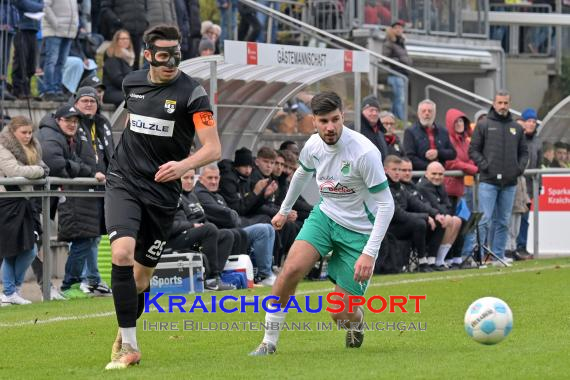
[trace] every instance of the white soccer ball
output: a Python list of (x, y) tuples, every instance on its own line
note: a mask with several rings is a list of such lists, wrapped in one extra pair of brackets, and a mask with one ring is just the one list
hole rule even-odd
[(508, 336), (512, 329), (513, 325), (513, 317), (512, 312), (506, 302), (498, 298), (492, 297), (485, 297), (477, 300), (470, 305), (465, 314), (464, 323), (465, 330), (469, 336), (473, 338), (477, 342), (488, 345), (492, 345), (500, 342)]

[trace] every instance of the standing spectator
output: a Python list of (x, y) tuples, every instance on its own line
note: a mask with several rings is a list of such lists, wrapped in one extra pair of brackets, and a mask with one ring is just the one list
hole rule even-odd
[[(39, 137), (44, 153), (44, 160), (49, 167), (51, 175), (64, 178), (85, 177), (95, 177), (95, 154), (88, 154), (88, 140), (83, 130), (78, 128), (81, 113), (69, 103), (58, 109), (54, 116), (48, 115), (41, 120)], [(65, 267), (65, 274), (61, 289), (66, 298), (83, 298), (87, 297), (80, 288), (81, 278), (86, 258), (96, 239), (100, 237), (100, 211), (98, 205), (89, 198), (79, 198), (69, 197), (58, 204), (59, 221), (58, 240), (70, 242), (68, 258)]]
[(62, 83), (63, 71), (73, 40), (77, 36), (79, 21), (79, 14), (77, 0), (44, 0), (44, 11), (45, 15), (42, 21), (42, 33), (45, 52), (45, 57), (43, 65), (44, 78), (43, 99), (50, 101), (65, 101), (67, 97), (63, 95)]
[(384, 111), (380, 113), (379, 117), (381, 123), (384, 128), (384, 137), (388, 150), (386, 155), (394, 155), (398, 157), (401, 157), (405, 155), (404, 148), (398, 136), (395, 132), (396, 126), (398, 121), (394, 114), (390, 112)]
[[(469, 175), (474, 175), (479, 171), (474, 162), (469, 157), (469, 143), (472, 132), (469, 127), (470, 123), (465, 114), (459, 110), (451, 108), (446, 114), (446, 125), (450, 140), (456, 152), (456, 159), (445, 161), (445, 170), (460, 170)], [(445, 189), (451, 200), (453, 211), (459, 200), (464, 194), (464, 177), (445, 177)]]
[[(8, 91), (7, 86), (9, 59), (13, 39), (18, 20), (18, 12), (14, 5), (12, 0), (0, 1), (0, 100), (14, 100), (17, 98)], [(0, 117), (4, 118), (1, 114)]]
[[(261, 28), (260, 33), (258, 37), (257, 42), (264, 43), (277, 44), (277, 28), (278, 30), (277, 20), (265, 14), (264, 12), (258, 11), (257, 13), (257, 17), (260, 23)], [(258, 0), (257, 2), (276, 11), (279, 11), (279, 2), (272, 0)], [(269, 32), (270, 37), (268, 40), (267, 33), (269, 28), (269, 24), (270, 18), (272, 23), (271, 28)]]
[(128, 31), (130, 35), (135, 59), (134, 60), (133, 69), (138, 70), (140, 66), (140, 57), (142, 42), (142, 37), (144, 32), (147, 28), (149, 23), (147, 17), (147, 0), (101, 0), (101, 31), (107, 40), (111, 40), (117, 30), (124, 29)]
[[(31, 304), (29, 300), (22, 298), (18, 290), (23, 283), (26, 271), (37, 255), (36, 239), (41, 232), (39, 217), (35, 212), (31, 200), (27, 198), (0, 198), (0, 259), (3, 259), (2, 269), (3, 293), (0, 297), (1, 306), (16, 304)], [(40, 144), (33, 135), (33, 128), (30, 120), (21, 116), (15, 116), (0, 134), (0, 177), (24, 177), (30, 179), (42, 178), (48, 174), (48, 170), (42, 159)], [(0, 192), (21, 190), (28, 191), (32, 190), (30, 186), (0, 185)]]
[[(529, 208), (528, 206), (531, 200), (527, 193), (525, 177), (520, 175), (517, 180), (515, 196), (513, 204), (512, 215), (509, 225), (508, 237), (505, 249), (505, 256), (517, 261), (529, 258), (528, 255), (519, 254), (518, 239), (522, 227), (521, 223), (526, 213), (528, 216)], [(526, 244), (525, 246), (525, 252), (526, 250)]]
[(484, 214), (478, 226), (481, 238), (485, 239), (490, 224), (493, 223), (494, 227), (491, 250), (501, 259), (505, 258), (504, 253), (515, 194), (517, 178), (524, 172), (528, 159), (528, 152), (522, 127), (512, 119), (509, 107), (511, 98), (509, 93), (505, 91), (498, 91), (495, 96), (493, 103), (486, 120), (479, 122), (475, 128), (469, 151), (470, 156), (478, 166), (480, 173), (479, 196), (479, 211)]
[[(405, 22), (396, 20), (386, 32), (386, 39), (383, 46), (383, 55), (408, 66), (412, 66), (412, 61), (408, 54), (405, 44), (404, 30)], [(392, 112), (400, 119), (405, 121), (404, 109), (407, 101), (407, 89), (403, 78), (395, 75), (389, 75), (387, 81), (391, 87), (393, 92), (393, 97)], [(390, 64), (391, 68), (407, 77), (408, 73), (406, 69)]]
[(97, 75), (89, 75), (80, 82), (79, 87), (91, 87), (95, 89), (97, 93), (98, 97), (99, 105), (103, 105), (103, 101), (104, 93), (106, 88), (102, 81), (101, 80)]
[(40, 29), (40, 21), (26, 16), (26, 13), (36, 13), (42, 11), (44, 4), (43, 0), (19, 0), (14, 3), (19, 12), (19, 22), (14, 42), (14, 55), (12, 77), (13, 95), (20, 99), (26, 99), (31, 96), (30, 85), (30, 81), (35, 73), (38, 53), (37, 34)]
[(183, 56), (182, 59), (188, 59), (193, 58), (198, 56), (198, 46), (200, 41), (202, 37), (201, 32), (201, 28), (200, 7), (199, 0), (187, 0), (188, 4), (189, 11), (190, 33), (189, 48), (188, 52), (182, 52)]
[[(379, 114), (380, 110), (380, 105), (378, 99), (373, 95), (369, 95), (362, 100), (361, 123), (361, 133), (369, 139), (377, 148), (380, 152), (383, 160), (387, 155), (388, 150), (384, 134), (385, 130), (380, 120)], [(354, 130), (354, 123), (347, 126)]]
[(222, 41), (227, 40), (231, 40), (235, 39), (235, 33), (237, 21), (238, 1), (236, 0), (217, 0), (216, 2), (218, 7), (220, 11), (221, 27), (222, 31), (221, 38)]
[(191, 45), (190, 44), (190, 17), (189, 2), (186, 0), (174, 0), (175, 11), (177, 23), (178, 27), (180, 31), (181, 37), (180, 47), (182, 55), (182, 60), (188, 59)]
[(153, 27), (160, 24), (177, 25), (177, 20), (176, 9), (174, 0), (146, 0), (147, 8), (147, 18), (149, 23), (149, 27)]
[(105, 92), (103, 96), (103, 102), (113, 104), (118, 107), (123, 101), (122, 81), (133, 69), (135, 58), (132, 42), (129, 34), (126, 30), (121, 29), (114, 33), (113, 39), (105, 54), (103, 69), (103, 84), (105, 87)]
[[(95, 178), (100, 181), (104, 181), (106, 172), (114, 150), (114, 145), (111, 124), (107, 118), (99, 113), (100, 104), (97, 92), (93, 87), (82, 87), (77, 92), (75, 99), (75, 107), (81, 113), (80, 126), (82, 140), (87, 142), (84, 147), (84, 155), (95, 157)], [(85, 269), (82, 275), (82, 281), (80, 288), (83, 292), (92, 295), (110, 295), (111, 291), (106, 283), (102, 281), (98, 268), (98, 248), (100, 241), (100, 235), (90, 240), (91, 246), (85, 257)], [(98, 209), (99, 224), (101, 233), (105, 231), (104, 210), (104, 198), (84, 199), (80, 204), (80, 198), (75, 198), (77, 208), (87, 208)]]
[(446, 161), (455, 159), (456, 153), (449, 139), (448, 133), (446, 129), (440, 127), (435, 124), (436, 110), (436, 106), (433, 101), (426, 99), (419, 103), (417, 112), (418, 120), (412, 127), (405, 130), (404, 137), (404, 144), (405, 152), (412, 162), (414, 170), (426, 170), (428, 164), (434, 161), (438, 161), (444, 166)]
[(238, 40), (252, 42), (256, 41), (260, 33), (261, 25), (256, 15), (256, 11), (247, 5), (240, 2), (238, 5), (238, 11), (241, 19), (240, 20), (238, 31)]
[[(542, 144), (540, 139), (537, 134), (538, 125), (537, 122), (538, 117), (536, 111), (531, 108), (527, 108), (522, 113), (519, 122), (523, 128), (526, 143), (528, 150), (528, 160), (527, 169), (536, 169), (541, 167), (542, 161)], [(516, 250), (512, 256), (515, 259), (527, 258), (528, 254), (526, 249), (529, 223), (529, 206), (530, 204), (533, 200), (533, 182), (536, 177), (530, 176), (525, 176), (526, 184), (525, 188), (529, 204), (525, 205), (528, 210), (521, 214), (520, 227), (520, 231), (517, 238), (516, 245)]]

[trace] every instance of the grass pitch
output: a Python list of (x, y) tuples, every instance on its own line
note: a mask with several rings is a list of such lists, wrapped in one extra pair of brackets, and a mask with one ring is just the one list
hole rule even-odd
[[(0, 378), (6, 379), (171, 378), (253, 379), (258, 378), (280, 379), (287, 378), (326, 379), (356, 378), (361, 379), (398, 378), (467, 379), (473, 378), (560, 379), (570, 377), (570, 289), (570, 258), (517, 263), (512, 268), (456, 271), (441, 273), (387, 276), (375, 277), (366, 295), (427, 295), (427, 300), (421, 302), (421, 313), (366, 314), (366, 322), (420, 322), (426, 326), (426, 331), (367, 331), (362, 348), (349, 350), (344, 348), (344, 331), (282, 331), (277, 354), (270, 357), (250, 357), (246, 355), (262, 340), (263, 331), (183, 331), (183, 321), (220, 322), (263, 321), (264, 313), (232, 314), (215, 313), (173, 314), (145, 313), (139, 321), (138, 338), (143, 355), (141, 365), (121, 371), (104, 371), (116, 332), (116, 324), (111, 297), (0, 308)], [(484, 346), (473, 341), (464, 333), (463, 316), (470, 303), (483, 296), (499, 297), (508, 303), (514, 314), (514, 329), (506, 340), (495, 346)], [(314, 330), (318, 321), (329, 322), (328, 313), (311, 314), (294, 312), (287, 317), (287, 322), (309, 322)], [(304, 282), (299, 287), (299, 294), (324, 295), (333, 288), (329, 282)], [(181, 331), (142, 331), (142, 320), (149, 322), (178, 322)], [(232, 295), (268, 295), (270, 289), (256, 289), (246, 291), (233, 291)], [(213, 295), (220, 297), (221, 293), (204, 293), (207, 300)], [(188, 295), (188, 302), (192, 302), (194, 295)]]

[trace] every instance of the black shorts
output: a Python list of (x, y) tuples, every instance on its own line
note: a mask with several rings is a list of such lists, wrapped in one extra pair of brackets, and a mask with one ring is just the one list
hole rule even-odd
[(174, 219), (177, 207), (161, 205), (149, 202), (142, 196), (125, 181), (110, 173), (107, 177), (105, 197), (105, 215), (107, 230), (111, 243), (121, 237), (133, 237), (136, 241), (134, 259), (141, 265), (154, 268), (159, 262), (163, 249), (167, 242)]

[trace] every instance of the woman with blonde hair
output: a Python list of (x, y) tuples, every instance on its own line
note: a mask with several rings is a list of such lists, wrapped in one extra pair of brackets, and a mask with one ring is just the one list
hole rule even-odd
[[(25, 273), (37, 254), (36, 239), (41, 230), (39, 223), (39, 217), (31, 200), (27, 198), (5, 198), (1, 197), (0, 205), (0, 258), (3, 258), (2, 273), (2, 278), (4, 289), (0, 296), (0, 300), (3, 306), (14, 304), (28, 304), (32, 302), (20, 296), (19, 290), (24, 280)], [(40, 144), (33, 135), (34, 129), (30, 120), (25, 117), (17, 116), (0, 132), (0, 177), (22, 177), (30, 179), (42, 178), (48, 174), (48, 167), (42, 162)], [(32, 191), (32, 186), (26, 185), (0, 185), (0, 192), (21, 191)]]
[(114, 35), (110, 45), (107, 49), (105, 53), (103, 69), (103, 84), (105, 87), (105, 92), (103, 98), (103, 102), (113, 104), (117, 107), (123, 101), (122, 86), (122, 82), (126, 75), (133, 71), (133, 67), (136, 58), (133, 49), (131, 38), (129, 32), (123, 29), (119, 29)]

